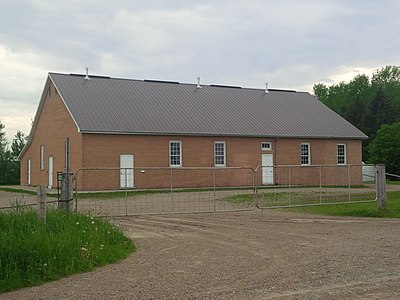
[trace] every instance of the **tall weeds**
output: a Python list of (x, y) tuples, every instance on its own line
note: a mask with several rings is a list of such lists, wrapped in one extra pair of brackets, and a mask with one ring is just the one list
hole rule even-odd
[(101, 219), (57, 210), (49, 211), (47, 215), (45, 224), (41, 223), (33, 211), (18, 211), (11, 213), (0, 213), (0, 292), (10, 291), (18, 288), (40, 284), (44, 282), (54, 280), (64, 276), (76, 273), (90, 271), (95, 267), (118, 261), (128, 256), (134, 249), (133, 243), (127, 238), (122, 233), (117, 227)]

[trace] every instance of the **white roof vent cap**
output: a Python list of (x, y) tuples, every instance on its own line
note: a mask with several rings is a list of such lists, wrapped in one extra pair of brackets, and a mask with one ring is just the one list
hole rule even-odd
[(89, 67), (84, 68), (86, 69), (86, 73), (85, 80), (90, 80), (89, 73), (88, 74)]

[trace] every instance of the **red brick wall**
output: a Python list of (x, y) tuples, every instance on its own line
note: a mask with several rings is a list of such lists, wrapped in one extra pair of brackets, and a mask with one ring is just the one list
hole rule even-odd
[[(84, 168), (119, 168), (119, 162), (120, 154), (133, 154), (135, 159), (135, 188), (170, 188), (171, 175), (169, 170), (154, 170), (144, 169), (148, 167), (169, 167), (169, 140), (182, 140), (182, 167), (214, 167), (214, 141), (224, 141), (226, 145), (226, 166), (231, 167), (244, 167), (255, 168), (261, 164), (261, 154), (266, 153), (274, 153), (274, 165), (300, 165), (300, 143), (305, 142), (310, 143), (311, 165), (327, 164), (336, 166), (337, 158), (337, 143), (346, 143), (347, 159), (348, 164), (361, 164), (361, 141), (355, 140), (323, 140), (281, 139), (226, 137), (194, 137), (113, 135), (83, 134), (83, 147), (84, 151), (83, 164)], [(175, 169), (172, 175), (174, 187), (205, 186), (212, 186), (214, 182), (219, 186), (252, 185), (253, 177), (251, 170), (225, 170), (219, 169), (213, 173), (209, 170), (183, 170)], [(119, 170), (111, 170), (107, 171), (80, 171), (84, 176), (78, 177), (79, 187), (87, 190), (104, 189), (118, 189), (120, 185)], [(316, 168), (305, 166), (296, 170), (292, 168), (292, 172), (298, 172), (292, 184), (315, 184), (320, 181)], [(344, 178), (343, 167), (325, 168), (322, 176), (325, 184), (342, 184)], [(283, 167), (275, 170), (275, 183), (285, 184), (287, 180)], [(361, 184), (361, 167), (358, 171), (352, 171), (352, 184)], [(272, 142), (272, 151), (261, 151), (261, 142)], [(257, 180), (261, 181), (261, 171)]]
[[(27, 185), (27, 160), (31, 158), (31, 185), (48, 185), (49, 170), (48, 162), (49, 156), (53, 156), (54, 171), (53, 174), (53, 185), (57, 186), (56, 175), (56, 171), (65, 171), (65, 141), (68, 136), (70, 140), (71, 171), (82, 166), (82, 135), (78, 133), (77, 128), (64, 104), (55, 89), (54, 85), (50, 83), (50, 95), (47, 87), (45, 88), (46, 96), (41, 112), (36, 118), (38, 118), (35, 132), (33, 134), (33, 140), (25, 152), (21, 160), (21, 185)], [(44, 169), (40, 171), (40, 146), (44, 144)]]

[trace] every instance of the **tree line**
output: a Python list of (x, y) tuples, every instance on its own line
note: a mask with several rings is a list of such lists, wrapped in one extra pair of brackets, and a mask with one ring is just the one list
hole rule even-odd
[(21, 131), (17, 131), (10, 145), (8, 141), (7, 141), (5, 132), (4, 131), (5, 126), (0, 120), (0, 185), (13, 184), (20, 184), (20, 163), (18, 157), (25, 145), (28, 137), (23, 133)]
[(400, 67), (396, 66), (387, 66), (377, 70), (373, 73), (371, 78), (364, 74), (355, 76), (350, 82), (343, 82), (329, 86), (322, 83), (315, 84), (313, 88), (315, 96), (326, 105), (362, 131), (370, 138), (363, 142), (363, 161), (371, 163), (384, 163), (388, 172), (400, 174)]

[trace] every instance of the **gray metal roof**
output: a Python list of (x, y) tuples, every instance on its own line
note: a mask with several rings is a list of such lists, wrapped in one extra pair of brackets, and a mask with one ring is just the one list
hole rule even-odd
[(187, 84), (134, 80), (92, 76), (87, 80), (81, 75), (50, 73), (49, 75), (66, 105), (80, 132), (134, 134), (171, 135), (216, 135), (239, 136), (288, 137), (319, 138), (346, 138), (365, 139), (366, 135), (330, 109), (309, 93), (301, 92), (270, 90), (268, 94), (262, 89), (253, 89), (202, 85), (200, 89), (194, 84)]

